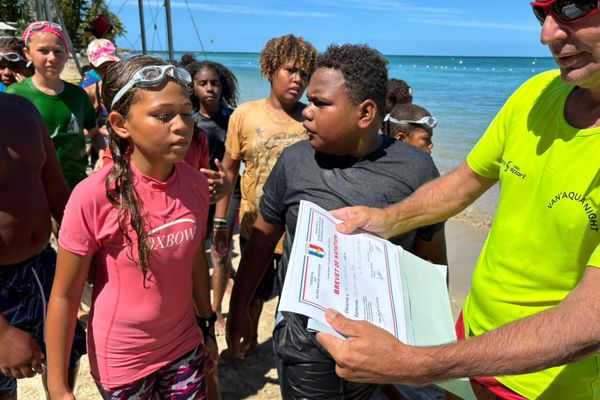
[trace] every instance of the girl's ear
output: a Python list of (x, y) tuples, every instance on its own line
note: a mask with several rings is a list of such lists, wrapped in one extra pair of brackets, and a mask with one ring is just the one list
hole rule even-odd
[(359, 105), (360, 114), (360, 118), (358, 124), (359, 127), (364, 129), (373, 123), (377, 122), (377, 105), (372, 99), (368, 99), (364, 101)]
[(124, 139), (129, 139), (130, 135), (127, 128), (126, 123), (126, 118), (121, 114), (113, 110), (108, 116), (108, 120), (111, 125), (113, 131), (120, 137)]
[(24, 54), (29, 62), (28, 63), (28, 67), (30, 64), (32, 59), (30, 53), (29, 46), (25, 46), (23, 49)]

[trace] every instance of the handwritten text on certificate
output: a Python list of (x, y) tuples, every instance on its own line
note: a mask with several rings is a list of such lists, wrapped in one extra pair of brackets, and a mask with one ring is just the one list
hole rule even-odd
[(406, 333), (403, 298), (398, 288), (401, 288), (397, 256), (393, 246), (381, 239), (371, 235), (362, 234), (346, 235), (337, 232), (335, 228), (337, 221), (324, 210), (314, 204), (302, 201), (300, 208), (294, 243), (279, 307), (281, 311), (290, 311), (306, 315), (322, 323), (326, 323), (323, 314), (327, 308), (332, 308), (352, 319), (367, 321), (388, 331), (402, 341), (406, 341)]

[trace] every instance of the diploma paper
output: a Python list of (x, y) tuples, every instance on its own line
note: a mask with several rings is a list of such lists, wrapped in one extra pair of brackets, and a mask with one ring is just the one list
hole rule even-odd
[(345, 235), (336, 231), (335, 226), (339, 222), (323, 209), (311, 203), (301, 202), (295, 237), (279, 307), (279, 311), (290, 311), (306, 315), (325, 325), (324, 312), (327, 308), (333, 308), (350, 318), (357, 320), (365, 320), (388, 331), (401, 341), (406, 342), (405, 310), (401, 284), (400, 270), (397, 266), (397, 247), (382, 239), (371, 235)]

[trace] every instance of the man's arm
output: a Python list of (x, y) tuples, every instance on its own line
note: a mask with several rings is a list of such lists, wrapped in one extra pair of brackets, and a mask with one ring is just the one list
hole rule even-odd
[(38, 124), (41, 135), (46, 156), (45, 162), (43, 166), (41, 176), (48, 202), (51, 214), (59, 225), (62, 221), (63, 213), (71, 191), (64, 177), (56, 156), (56, 152), (47, 130), (46, 124), (40, 118)]
[(492, 186), (497, 181), (483, 177), (474, 172), (464, 161), (458, 168), (446, 175), (427, 183), (421, 187), (405, 200), (384, 209), (377, 209), (360, 206), (356, 207), (348, 207), (332, 211), (333, 216), (343, 221), (337, 228), (341, 233), (351, 233), (358, 229), (376, 234), (386, 238), (392, 237), (419, 227), (441, 222), (462, 211)]
[(326, 317), (333, 328), (351, 338), (344, 340), (322, 333), (317, 334), (317, 338), (336, 360), (336, 371), (342, 378), (363, 382), (421, 384), (463, 377), (510, 375), (532, 372), (576, 361), (590, 356), (600, 351), (600, 268), (588, 267), (579, 285), (556, 307), (506, 325), (477, 337), (440, 346), (424, 347), (407, 346), (385, 331), (365, 322), (353, 321), (328, 310)]
[[(259, 214), (249, 239), (245, 246), (237, 272), (230, 303), (229, 316), (227, 320), (227, 341), (231, 355), (239, 358), (243, 357), (244, 351), (243, 346), (250, 344), (253, 338), (252, 328), (248, 312), (249, 304), (259, 283), (272, 259), (273, 253), (279, 239), (282, 235), (284, 230), (283, 226), (271, 224), (265, 221), (263, 217)], [(239, 342), (243, 339), (243, 343)]]

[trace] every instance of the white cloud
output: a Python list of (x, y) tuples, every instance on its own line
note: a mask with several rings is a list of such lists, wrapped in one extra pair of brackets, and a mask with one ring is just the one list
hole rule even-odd
[(313, 0), (312, 2), (321, 6), (325, 6), (341, 8), (352, 8), (356, 9), (404, 13), (414, 13), (421, 16), (442, 16), (461, 15), (466, 14), (464, 10), (454, 8), (434, 7), (426, 7), (414, 5), (405, 2), (393, 0), (334, 0)]
[(458, 20), (432, 19), (423, 19), (419, 21), (425, 24), (443, 26), (474, 28), (520, 31), (537, 32), (540, 30), (540, 26), (533, 23), (524, 25), (520, 24), (515, 24), (499, 23), (476, 21)]
[[(186, 5), (185, 1), (171, 1), (171, 8), (184, 9), (188, 7), (192, 10), (199, 10), (209, 12), (232, 14), (255, 15), (300, 18), (335, 18), (336, 15), (327, 13), (304, 11), (287, 10), (262, 7), (256, 3), (252, 6), (230, 3), (211, 3), (197, 2), (189, 0)], [(164, 6), (164, 1), (146, 1), (145, 5), (155, 8)], [(124, 0), (128, 6), (137, 6), (137, 1), (129, 0)]]

